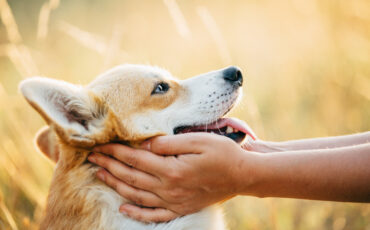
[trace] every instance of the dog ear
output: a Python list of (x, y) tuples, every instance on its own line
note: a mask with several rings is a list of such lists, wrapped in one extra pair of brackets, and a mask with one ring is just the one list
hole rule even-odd
[(37, 110), (50, 126), (54, 129), (61, 139), (72, 145), (80, 147), (90, 147), (94, 145), (95, 141), (92, 135), (98, 133), (102, 129), (105, 116), (109, 108), (103, 104), (99, 98), (86, 90), (85, 88), (62, 81), (54, 80), (46, 78), (36, 77), (22, 81), (20, 85), (20, 90), (29, 103)]
[(55, 163), (58, 161), (59, 157), (59, 149), (55, 134), (56, 133), (52, 132), (48, 126), (46, 126), (41, 129), (40, 129), (36, 135), (35, 142), (38, 148), (44, 155)]

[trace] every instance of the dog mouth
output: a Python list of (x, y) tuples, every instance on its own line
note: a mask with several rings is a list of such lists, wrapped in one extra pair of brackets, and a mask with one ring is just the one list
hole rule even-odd
[(240, 144), (246, 137), (246, 136), (250, 136), (254, 141), (256, 139), (255, 135), (251, 129), (249, 128), (247, 124), (240, 120), (236, 118), (221, 118), (211, 123), (197, 126), (181, 126), (174, 129), (174, 134), (180, 134), (198, 132), (214, 133), (215, 134), (224, 136), (229, 138)]

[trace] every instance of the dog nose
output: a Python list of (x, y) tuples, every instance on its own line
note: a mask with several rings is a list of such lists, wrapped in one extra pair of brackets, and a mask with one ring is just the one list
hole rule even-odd
[(239, 86), (242, 86), (243, 82), (243, 77), (241, 71), (238, 67), (233, 66), (226, 68), (223, 72), (223, 78), (227, 81), (233, 84), (235, 84)]

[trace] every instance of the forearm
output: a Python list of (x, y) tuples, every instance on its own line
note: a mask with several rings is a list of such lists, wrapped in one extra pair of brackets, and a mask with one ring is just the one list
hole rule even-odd
[(370, 132), (365, 132), (363, 133), (359, 133), (350, 135), (330, 137), (315, 138), (309, 139), (296, 140), (281, 142), (278, 144), (283, 148), (287, 150), (306, 150), (315, 149), (336, 148), (350, 146), (363, 144), (370, 143)]
[(317, 149), (338, 148), (343, 147), (363, 144), (370, 143), (370, 132), (360, 133), (356, 134), (341, 136), (316, 138), (306, 139), (287, 141), (280, 142), (258, 141), (260, 140), (254, 142), (246, 143), (245, 148), (248, 149), (260, 152), (266, 152), (264, 153), (273, 152), (293, 151), (298, 150), (313, 150)]
[[(370, 143), (355, 146), (331, 149), (296, 151), (256, 155), (256, 162), (252, 171), (245, 172), (253, 175), (252, 183), (245, 183), (244, 194), (262, 197), (281, 197), (322, 200), (362, 202), (370, 202)], [(247, 174), (240, 177), (246, 178)]]

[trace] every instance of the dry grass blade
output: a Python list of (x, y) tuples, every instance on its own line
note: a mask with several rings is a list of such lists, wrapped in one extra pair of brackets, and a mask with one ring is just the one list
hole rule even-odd
[(4, 56), (8, 56), (8, 45), (10, 44), (1, 44), (0, 47), (0, 57)]
[(8, 40), (12, 43), (18, 43), (22, 41), (21, 35), (20, 34), (18, 28), (11, 10), (8, 4), (7, 0), (0, 0), (0, 13), (2, 21), (5, 26), (7, 32)]
[(101, 54), (104, 54), (107, 49), (107, 46), (105, 40), (101, 37), (88, 32), (81, 29), (74, 25), (61, 21), (58, 26), (61, 31), (67, 34), (73, 38), (82, 45)]
[[(90, 49), (95, 51), (100, 54), (110, 59), (105, 62), (105, 66), (110, 64), (114, 58), (121, 60), (125, 60), (130, 56), (125, 52), (119, 49), (119, 44), (122, 38), (123, 34), (123, 30), (121, 27), (117, 27), (113, 30), (113, 34), (111, 39), (109, 43), (103, 37), (83, 30), (71, 24), (61, 21), (58, 26), (60, 30), (68, 35), (74, 39), (80, 44)], [(118, 51), (114, 50), (117, 49)]]
[(124, 31), (122, 27), (117, 24), (116, 24), (113, 30), (112, 36), (108, 45), (106, 48), (105, 56), (104, 61), (104, 69), (107, 69), (114, 61), (119, 55), (120, 51), (120, 43), (123, 37)]
[(14, 185), (22, 191), (28, 198), (28, 199), (37, 204), (37, 206), (44, 207), (45, 203), (45, 198), (43, 193), (41, 189), (36, 185), (32, 179), (32, 175), (30, 175), (28, 171), (21, 169), (27, 167), (21, 167), (22, 165), (25, 166), (25, 162), (19, 162), (16, 160), (22, 157), (22, 153), (18, 151), (16, 146), (11, 139), (7, 138), (7, 139), (4, 138), (1, 142), (0, 151), (6, 155), (0, 157), (0, 162), (6, 162), (6, 164), (3, 164), (2, 168), (9, 177), (9, 180), (14, 182)]
[(225, 64), (230, 64), (232, 60), (224, 39), (214, 19), (206, 7), (202, 7), (200, 5), (197, 9), (198, 15), (200, 16), (203, 23), (208, 31), (211, 35), (212, 38), (216, 44), (217, 48), (219, 52), (220, 56)]
[(18, 230), (18, 228), (14, 219), (11, 213), (3, 201), (2, 195), (0, 190), (0, 211), (2, 211), (6, 219), (6, 220), (11, 228), (13, 230)]
[(177, 0), (164, 0), (164, 2), (172, 18), (178, 32), (181, 36), (185, 38), (189, 38), (190, 36), (190, 31), (184, 16), (181, 10), (176, 1)]
[(12, 12), (6, 0), (0, 0), (0, 13), (2, 21), (5, 26), (7, 33), (8, 40), (10, 41), (10, 44), (1, 45), (0, 54), (7, 55), (13, 63), (19, 72), (23, 77), (36, 74), (39, 72), (33, 60), (29, 50), (26, 46), (20, 44), (22, 40), (21, 36), (19, 32), (17, 24), (15, 20)]
[(27, 47), (23, 45), (22, 45), (11, 44), (7, 45), (7, 54), (8, 56), (15, 66), (20, 74), (25, 78), (26, 77), (39, 74), (39, 71), (31, 55), (30, 51)]
[(47, 36), (48, 32), (48, 28), (49, 20), (51, 12), (57, 8), (59, 6), (60, 2), (59, 0), (50, 0), (50, 1), (43, 4), (40, 11), (38, 24), (37, 37), (39, 39), (43, 39)]
[[(370, 102), (370, 80), (363, 76), (359, 75), (357, 75), (354, 80), (353, 86), (351, 86), (357, 90), (353, 92), (355, 92), (367, 100), (369, 100)], [(348, 88), (348, 84), (337, 78), (330, 79), (333, 81), (333, 82), (341, 87), (346, 88)]]

